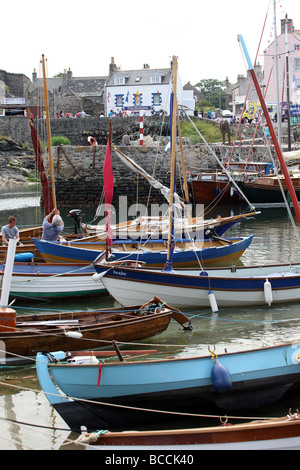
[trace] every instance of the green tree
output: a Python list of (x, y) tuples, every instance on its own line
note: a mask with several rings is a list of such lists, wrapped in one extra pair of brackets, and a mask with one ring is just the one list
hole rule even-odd
[(224, 83), (216, 79), (204, 79), (200, 81), (195, 85), (209, 102), (215, 107), (225, 109), (226, 96), (226, 92), (225, 88)]

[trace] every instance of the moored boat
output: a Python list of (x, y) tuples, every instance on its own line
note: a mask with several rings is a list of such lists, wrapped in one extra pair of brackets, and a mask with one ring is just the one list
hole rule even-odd
[[(249, 237), (233, 238), (225, 238), (216, 237), (211, 240), (199, 240), (191, 241), (186, 239), (182, 240), (176, 240), (176, 245), (173, 255), (173, 263), (174, 267), (180, 267), (199, 266), (199, 260), (205, 265), (239, 259), (252, 242), (253, 234)], [(90, 263), (100, 256), (105, 248), (105, 242), (92, 244), (83, 242), (75, 243), (55, 243), (33, 238), (33, 240), (39, 252), (46, 263), (61, 262), (68, 263)], [(150, 240), (145, 243), (138, 243), (133, 240), (124, 240), (116, 242), (112, 245), (111, 252), (116, 261), (121, 260), (128, 260), (140, 262), (155, 267), (163, 267), (167, 260), (168, 253), (166, 243), (160, 240)]]
[[(95, 271), (92, 265), (53, 263), (54, 264), (27, 262), (14, 262), (10, 290), (10, 298), (30, 299), (34, 300), (43, 299), (71, 298), (103, 295), (107, 294), (107, 291), (100, 280), (98, 283), (93, 282), (91, 278)], [(0, 265), (0, 281), (4, 272), (4, 265)]]
[(128, 305), (141, 302), (154, 295), (162, 296), (164, 292), (166, 302), (171, 303), (177, 307), (211, 307), (211, 297), (213, 293), (217, 307), (264, 305), (270, 305), (282, 302), (300, 301), (300, 263), (254, 266), (195, 269), (178, 269), (170, 271), (134, 266), (118, 265), (102, 262), (93, 264), (98, 275), (94, 276), (95, 281), (100, 279), (111, 295), (122, 305)]
[[(196, 428), (161, 430), (111, 432), (107, 430), (91, 433), (83, 432), (75, 442), (79, 445), (92, 446), (100, 450), (154, 450), (177, 450), (184, 449), (188, 451), (199, 450), (300, 450), (300, 413), (289, 413), (286, 417), (256, 420), (235, 424), (224, 418), (219, 426), (211, 426)], [(193, 463), (192, 454), (176, 458), (178, 462)], [(173, 456), (166, 457), (162, 456), (160, 462), (165, 461), (170, 464), (173, 460)]]
[(17, 316), (13, 308), (5, 307), (0, 308), (0, 341), (4, 346), (5, 352), (1, 359), (1, 365), (19, 365), (32, 362), (35, 355), (34, 351), (45, 349), (51, 349), (63, 346), (72, 351), (102, 348), (111, 344), (111, 340), (120, 341), (138, 341), (154, 335), (165, 330), (174, 316), (179, 322), (189, 322), (188, 318), (183, 314), (167, 306), (157, 298), (145, 304), (128, 308), (116, 308), (85, 311), (73, 311), (55, 314), (40, 314)]
[[(79, 364), (70, 356), (62, 351), (38, 353), (36, 359), (37, 372), (41, 387), (50, 402), (72, 430), (85, 426), (91, 430), (99, 429), (122, 430), (136, 429), (137, 425), (151, 423), (161, 419), (160, 412), (186, 412), (199, 413), (212, 404), (223, 410), (238, 410), (261, 406), (278, 401), (288, 392), (300, 387), (300, 347), (296, 342), (229, 353), (218, 354), (214, 350), (207, 355), (191, 357), (187, 356), (171, 357), (164, 359), (122, 360), (118, 362), (99, 361), (95, 364)], [(193, 422), (193, 415), (188, 417)], [(165, 415), (164, 422), (168, 422)]]
[(242, 196), (231, 183), (231, 178), (236, 182), (241, 189), (243, 194), (253, 203), (257, 202), (251, 198), (244, 190), (242, 183), (250, 179), (268, 176), (272, 171), (273, 164), (265, 162), (232, 162), (229, 166), (226, 174), (221, 168), (214, 171), (204, 171), (191, 173), (188, 183), (191, 193), (196, 203), (201, 204), (209, 204), (218, 199), (223, 203), (233, 203), (243, 200)]

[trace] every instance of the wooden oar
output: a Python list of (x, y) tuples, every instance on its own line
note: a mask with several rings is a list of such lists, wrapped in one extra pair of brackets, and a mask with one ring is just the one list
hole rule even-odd
[[(104, 357), (102, 358), (107, 357), (116, 356), (118, 352), (114, 351), (75, 351), (77, 352), (72, 352), (66, 353), (67, 358), (68, 357), (87, 356)], [(158, 352), (157, 350), (121, 350), (123, 356), (124, 355), (129, 355), (133, 356), (138, 355), (154, 354)]]
[(172, 307), (166, 304), (164, 304), (165, 309), (166, 308), (169, 308), (172, 312), (172, 318), (178, 322), (179, 324), (183, 325), (191, 320), (183, 313), (179, 310)]

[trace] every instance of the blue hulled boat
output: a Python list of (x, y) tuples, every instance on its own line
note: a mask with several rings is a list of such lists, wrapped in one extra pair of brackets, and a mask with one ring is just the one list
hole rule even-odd
[[(167, 420), (167, 416), (152, 412), (156, 410), (183, 412), (192, 407), (194, 413), (206, 411), (208, 406), (213, 405), (224, 411), (247, 409), (275, 402), (281, 398), (288, 392), (300, 387), (300, 343), (291, 343), (230, 353), (215, 354), (216, 352), (196, 357), (177, 357), (165, 359), (132, 360), (125, 357), (118, 361), (99, 360), (96, 353), (90, 353), (90, 357), (73, 357), (61, 351), (49, 354), (40, 352), (36, 358), (37, 372), (41, 387), (51, 404), (72, 429), (79, 429), (82, 425), (92, 430), (99, 429), (131, 429), (139, 423), (144, 425), (153, 420)], [(117, 406), (106, 406), (111, 403)]]
[[(231, 238), (214, 243), (206, 240), (198, 240), (193, 244), (188, 240), (177, 240), (176, 246), (173, 256), (173, 267), (180, 267), (199, 266), (199, 261), (204, 264), (216, 263), (239, 259), (240, 257), (249, 246), (253, 239), (253, 234), (249, 237)], [(71, 245), (67, 243), (54, 243), (32, 238), (39, 252), (46, 262), (92, 263), (105, 249), (105, 242), (100, 249), (96, 247), (92, 250), (92, 243), (86, 244), (82, 241)], [(149, 242), (144, 244), (139, 248), (133, 248), (138, 242), (131, 240), (124, 240), (113, 243), (112, 252), (115, 260), (126, 260), (137, 261), (153, 267), (163, 267), (167, 260), (167, 250), (164, 245), (160, 240)]]

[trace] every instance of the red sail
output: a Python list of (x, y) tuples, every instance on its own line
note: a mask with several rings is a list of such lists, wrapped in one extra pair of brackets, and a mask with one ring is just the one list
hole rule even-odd
[(113, 188), (114, 182), (112, 166), (111, 161), (111, 151), (109, 139), (108, 139), (103, 170), (104, 192), (105, 206), (106, 226), (108, 246), (112, 246), (112, 239), (111, 218), (111, 207), (113, 196)]
[(31, 135), (33, 146), (35, 154), (35, 161), (40, 177), (43, 195), (43, 199), (45, 214), (49, 214), (53, 209), (52, 193), (51, 188), (51, 183), (49, 183), (45, 170), (44, 164), (42, 156), (40, 142), (37, 131), (31, 118), (30, 123)]

